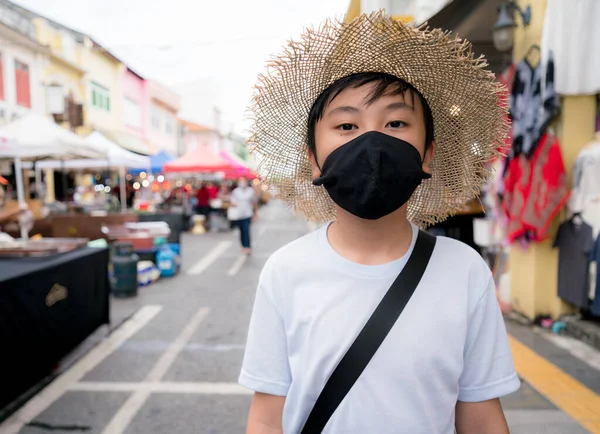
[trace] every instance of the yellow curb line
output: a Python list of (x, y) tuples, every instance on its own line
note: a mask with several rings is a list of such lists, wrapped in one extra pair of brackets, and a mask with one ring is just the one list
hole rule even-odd
[(510, 343), (517, 373), (530, 385), (561, 410), (568, 415), (593, 434), (600, 434), (600, 396), (547, 360), (513, 337), (509, 336)]

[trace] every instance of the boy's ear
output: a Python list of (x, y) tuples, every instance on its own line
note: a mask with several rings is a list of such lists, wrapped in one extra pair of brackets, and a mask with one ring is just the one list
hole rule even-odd
[(312, 170), (312, 176), (313, 180), (319, 178), (321, 175), (321, 171), (318, 166), (316, 159), (316, 157), (313, 152), (309, 149), (307, 151)]
[(436, 147), (435, 141), (432, 141), (430, 145), (428, 147), (425, 153), (423, 160), (422, 168), (425, 173), (431, 174), (431, 169), (430, 165), (433, 158), (435, 154), (435, 145)]

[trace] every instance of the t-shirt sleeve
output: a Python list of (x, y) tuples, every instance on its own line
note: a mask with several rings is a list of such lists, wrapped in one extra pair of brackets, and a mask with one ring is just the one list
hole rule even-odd
[(470, 318), (464, 355), (463, 371), (459, 380), (459, 400), (465, 402), (479, 402), (497, 398), (517, 391), (520, 386), (520, 381), (515, 371), (512, 355), (504, 322), (496, 296), (493, 279), (490, 277), (486, 290), (476, 306)]
[(278, 297), (274, 296), (274, 292), (279, 289), (273, 286), (278, 285), (274, 269), (268, 261), (261, 275), (255, 299), (242, 368), (238, 383), (256, 392), (280, 396), (286, 396), (291, 383), (291, 376), (288, 359), (286, 334), (284, 325), (282, 304)]

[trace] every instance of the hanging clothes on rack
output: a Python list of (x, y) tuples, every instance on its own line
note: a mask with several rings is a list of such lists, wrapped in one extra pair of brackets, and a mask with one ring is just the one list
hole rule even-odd
[(585, 309), (589, 308), (589, 271), (590, 256), (593, 251), (594, 243), (592, 227), (583, 220), (580, 215), (576, 214), (560, 226), (553, 246), (559, 249), (558, 296), (562, 299), (580, 308)]
[(554, 82), (554, 63), (551, 55), (543, 69), (541, 63), (535, 66), (531, 65), (527, 58), (517, 64), (510, 99), (510, 115), (512, 119), (513, 140), (510, 158), (515, 158), (521, 154), (525, 154), (528, 158), (532, 156), (542, 136), (546, 131), (549, 125), (559, 113), (560, 106), (558, 96), (555, 91)]
[[(569, 210), (573, 213), (579, 213), (582, 217), (592, 228), (594, 237), (600, 236), (600, 139), (600, 133), (597, 133), (597, 140), (586, 146), (579, 154), (574, 165), (573, 176), (573, 188), (571, 197), (568, 206)], [(598, 281), (600, 280), (599, 263), (597, 256), (595, 256), (589, 271), (591, 277), (590, 282), (590, 296), (594, 301), (593, 306), (597, 306), (596, 310), (600, 309), (600, 289)]]
[(591, 95), (600, 93), (600, 58), (597, 54), (600, 50), (600, 2), (596, 0), (547, 0), (542, 34), (542, 59), (547, 59), (549, 51), (553, 53), (556, 64), (556, 92), (562, 95)]
[[(600, 233), (600, 140), (591, 143), (580, 152), (576, 160), (573, 172), (573, 189), (571, 198), (568, 205), (571, 211), (581, 213), (584, 219), (590, 223), (594, 229), (595, 237)], [(597, 134), (599, 139), (600, 139), (600, 134)]]
[(508, 220), (507, 236), (510, 243), (522, 238), (529, 241), (539, 242), (547, 239), (549, 225), (568, 200), (569, 196), (568, 179), (565, 168), (560, 144), (557, 138), (546, 133), (542, 137), (532, 157), (528, 160), (523, 153), (509, 162), (509, 168), (505, 181), (505, 191), (503, 204)]

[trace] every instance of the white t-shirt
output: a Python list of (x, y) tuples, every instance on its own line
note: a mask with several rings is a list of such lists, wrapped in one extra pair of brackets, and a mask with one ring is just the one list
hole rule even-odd
[(236, 188), (232, 191), (231, 198), (231, 202), (237, 209), (239, 219), (244, 219), (251, 218), (254, 214), (254, 206), (256, 199), (256, 193), (253, 187), (249, 186), (244, 187), (240, 187)]
[[(479, 255), (468, 246), (449, 238), (438, 237), (436, 246), (421, 282), (398, 320), (360, 377), (331, 418), (323, 433), (332, 434), (398, 433), (417, 434), (454, 434), (456, 401), (477, 402), (499, 397), (516, 391), (521, 384), (515, 372), (504, 322), (497, 302), (491, 271)], [(356, 264), (342, 257), (333, 250), (327, 239), (327, 226), (284, 246), (268, 260), (260, 277), (242, 370), (239, 383), (254, 391), (287, 397), (283, 414), (284, 434), (299, 433), (325, 383), (409, 258), (419, 230), (413, 225), (413, 240), (407, 255), (393, 262), (376, 266)]]

